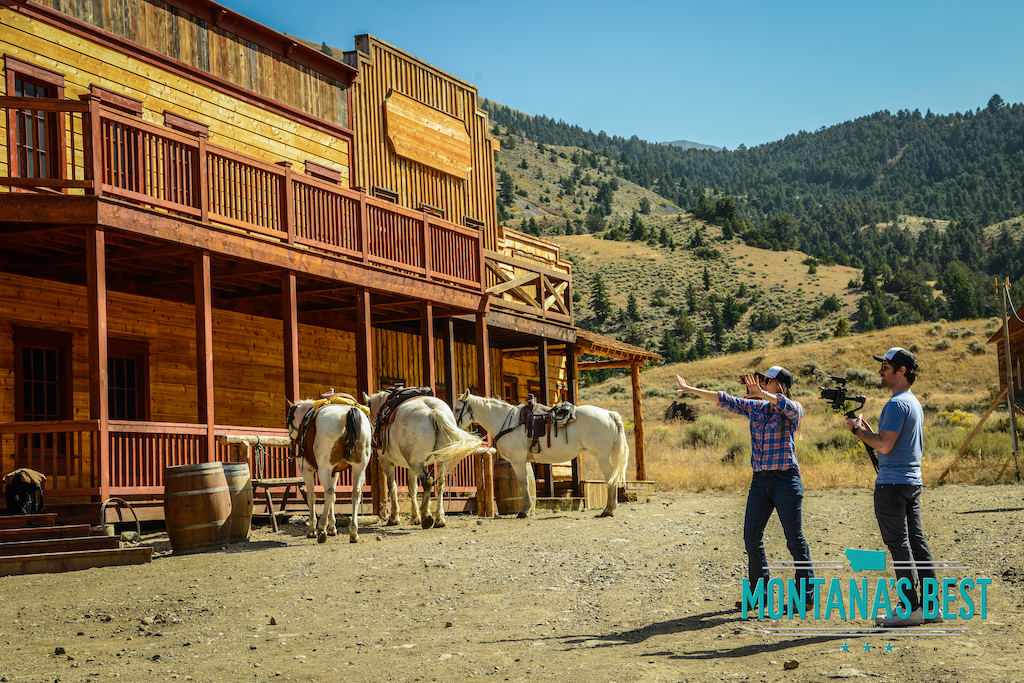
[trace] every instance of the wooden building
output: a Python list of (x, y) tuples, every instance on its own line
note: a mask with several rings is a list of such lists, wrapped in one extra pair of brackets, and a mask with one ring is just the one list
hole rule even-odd
[[(475, 88), (371, 36), (356, 36), (354, 51), (337, 60), (208, 0), (125, 0), (119, 3), (0, 0), (0, 128), (0, 472), (26, 465), (47, 474), (47, 500), (81, 504), (86, 517), (113, 495), (159, 514), (165, 466), (231, 457), (216, 437), (243, 434), (284, 437), (284, 400), (318, 395), (327, 389), (369, 393), (396, 382), (433, 386), (445, 398), (468, 386), (483, 394), (503, 392), (510, 400), (575, 398), (576, 333), (571, 316), (571, 270), (556, 246), (497, 225), (493, 141)], [(466, 462), (456, 472), (451, 490), (470, 499), (489, 464)], [(252, 467), (263, 477), (291, 476), (296, 470), (282, 449), (272, 449)]]
[[(1024, 321), (1024, 305), (1015, 312), (1011, 311), (1007, 319), (1010, 345), (1009, 354), (1006, 353), (1006, 345), (1004, 331), (1002, 327), (995, 332), (986, 343), (990, 344), (996, 344), (997, 350), (1000, 394), (1007, 392), (1007, 377), (1011, 379), (1015, 401), (1018, 406), (1024, 406)], [(1010, 372), (1007, 374), (1007, 355), (1009, 356)]]

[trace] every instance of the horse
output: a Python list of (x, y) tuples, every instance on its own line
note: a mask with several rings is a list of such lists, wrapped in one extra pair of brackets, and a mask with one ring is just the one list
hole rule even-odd
[[(349, 397), (340, 395), (327, 399), (305, 399), (293, 404), (288, 401), (286, 423), (290, 437), (299, 444), (299, 455), (309, 511), (307, 538), (317, 537), (318, 543), (325, 543), (328, 535), (333, 536), (337, 533), (334, 507), (340, 470), (352, 466), (352, 512), (349, 522), (349, 539), (352, 544), (358, 542), (358, 513), (361, 503), (365, 473), (370, 461), (371, 426), (364, 408)], [(324, 489), (324, 508), (319, 520), (315, 512), (315, 478), (317, 474)]]
[[(397, 496), (396, 465), (409, 469), (408, 490), (411, 501), (410, 521), (426, 529), (446, 526), (443, 504), (444, 487), (448, 472), (469, 455), (486, 453), (489, 449), (480, 437), (459, 429), (451, 408), (443, 401), (431, 396), (420, 396), (401, 403), (394, 413), (394, 418), (390, 425), (383, 426), (382, 443), (376, 446), (386, 477), (390, 503), (387, 526), (396, 526), (399, 522), (399, 510)], [(385, 390), (370, 396), (363, 394), (363, 399), (375, 421), (379, 421), (381, 409), (390, 394)], [(434, 517), (428, 513), (432, 486), (436, 499)], [(417, 490), (419, 481), (423, 481), (424, 495), (421, 503), (417, 504)], [(436, 480), (427, 468), (432, 464), (436, 465)]]
[(598, 517), (612, 517), (617, 506), (617, 489), (624, 484), (628, 459), (628, 446), (622, 419), (618, 413), (594, 406), (585, 405), (576, 407), (576, 419), (564, 426), (564, 432), (552, 437), (549, 446), (544, 439), (540, 440), (538, 453), (530, 453), (531, 440), (527, 436), (525, 424), (519, 424), (521, 406), (512, 406), (503, 400), (474, 396), (467, 390), (459, 397), (454, 409), (460, 427), (467, 428), (474, 423), (481, 425), (494, 440), (493, 445), (501, 456), (511, 464), (522, 490), (523, 506), (516, 517), (525, 518), (534, 513), (534, 502), (528, 489), (527, 461), (555, 464), (569, 461), (586, 450), (597, 458), (607, 486), (607, 505)]

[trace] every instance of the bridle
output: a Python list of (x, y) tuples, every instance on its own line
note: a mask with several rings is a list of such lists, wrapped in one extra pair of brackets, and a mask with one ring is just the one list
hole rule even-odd
[[(286, 417), (286, 428), (289, 432), (290, 435), (293, 430), (292, 424), (293, 422), (295, 413), (297, 409), (298, 402), (289, 405)], [(299, 432), (297, 427), (293, 429), (297, 433)]]
[(456, 422), (461, 428), (462, 421), (464, 416), (468, 415), (472, 421), (471, 424), (476, 423), (474, 414), (467, 397), (467, 399), (462, 401), (462, 405), (457, 416)]

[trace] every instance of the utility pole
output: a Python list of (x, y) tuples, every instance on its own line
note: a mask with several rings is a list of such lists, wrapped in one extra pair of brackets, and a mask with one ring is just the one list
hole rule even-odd
[(1020, 481), (1020, 471), (1018, 459), (1018, 445), (1016, 423), (1016, 416), (1012, 368), (1010, 348), (1010, 338), (1006, 303), (1009, 286), (1009, 278), (1007, 277), (1004, 284), (1000, 284), (996, 279), (995, 287), (1000, 296), (1003, 327), (1004, 347), (1005, 371), (1007, 390), (1007, 398), (1010, 421), (1010, 430), (1017, 480)]

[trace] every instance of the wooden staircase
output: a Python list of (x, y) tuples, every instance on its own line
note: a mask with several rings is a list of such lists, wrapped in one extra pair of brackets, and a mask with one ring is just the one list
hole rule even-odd
[(152, 558), (152, 547), (120, 548), (120, 538), (103, 535), (90, 535), (89, 524), (66, 525), (56, 526), (56, 513), (40, 513), (36, 514), (0, 517), (0, 576), (61, 572), (108, 566), (117, 566), (148, 563)]

